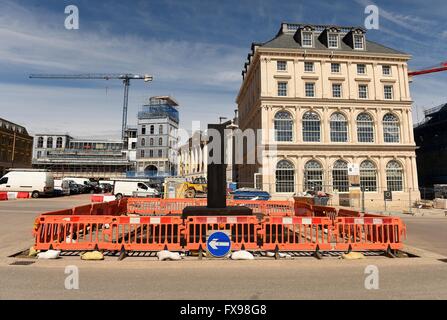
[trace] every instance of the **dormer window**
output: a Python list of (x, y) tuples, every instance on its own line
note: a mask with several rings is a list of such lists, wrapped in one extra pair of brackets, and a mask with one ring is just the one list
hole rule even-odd
[(305, 47), (312, 47), (313, 45), (313, 39), (312, 32), (307, 31), (303, 31), (302, 34), (302, 46)]
[(328, 36), (328, 48), (330, 48), (337, 49), (339, 45), (338, 44), (338, 38), (339, 40), (338, 34), (329, 33)]
[(364, 36), (359, 34), (354, 34), (354, 49), (357, 50), (363, 50), (364, 48)]

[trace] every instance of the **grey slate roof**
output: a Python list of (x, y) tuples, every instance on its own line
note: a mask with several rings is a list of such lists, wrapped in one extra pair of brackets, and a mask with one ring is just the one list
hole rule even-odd
[(319, 50), (324, 50), (338, 52), (355, 52), (361, 54), (363, 53), (368, 54), (372, 53), (385, 54), (395, 54), (406, 55), (406, 53), (387, 47), (372, 41), (366, 40), (366, 50), (355, 50), (346, 44), (342, 39), (344, 35), (342, 33), (339, 41), (340, 45), (338, 49), (330, 49), (325, 46), (318, 38), (319, 34), (314, 34), (314, 48), (305, 48), (301, 47), (300, 43), (295, 41), (293, 33), (279, 33), (276, 37), (269, 41), (262, 44), (261, 43), (261, 47), (268, 48), (294, 49)]

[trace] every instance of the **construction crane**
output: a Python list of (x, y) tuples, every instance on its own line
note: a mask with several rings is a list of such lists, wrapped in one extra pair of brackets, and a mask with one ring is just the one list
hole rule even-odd
[(447, 71), (447, 61), (446, 61), (444, 62), (443, 62), (438, 65), (427, 68), (420, 70), (416, 71), (412, 71), (408, 72), (408, 74), (410, 77), (418, 75), (426, 74), (444, 71)]
[(144, 82), (149, 82), (153, 80), (153, 77), (149, 75), (127, 74), (70, 74), (72, 75), (64, 74), (31, 74), (28, 78), (35, 79), (60, 79), (69, 80), (73, 79), (104, 80), (110, 80), (115, 79), (122, 80), (124, 85), (124, 98), (123, 105), (122, 126), (122, 130), (121, 134), (123, 141), (125, 138), (125, 132), (127, 128), (127, 121), (128, 99), (130, 80), (144, 80)]

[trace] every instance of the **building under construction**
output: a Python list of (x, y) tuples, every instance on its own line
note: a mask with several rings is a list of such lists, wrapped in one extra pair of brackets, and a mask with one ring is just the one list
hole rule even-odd
[(429, 109), (425, 111), (425, 117), (424, 121), (416, 125), (414, 129), (414, 133), (415, 141), (418, 147), (416, 152), (417, 156), (417, 161), (418, 175), (420, 186), (432, 188), (436, 184), (447, 184), (447, 103), (434, 108)]

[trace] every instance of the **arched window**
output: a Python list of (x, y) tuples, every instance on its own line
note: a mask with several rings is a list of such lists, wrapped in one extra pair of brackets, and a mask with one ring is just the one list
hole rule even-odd
[(345, 117), (342, 113), (336, 112), (331, 115), (330, 120), (330, 133), (331, 141), (334, 142), (347, 142), (348, 140), (348, 128), (347, 121)]
[(141, 146), (145, 146), (146, 142), (145, 138), (142, 138), (141, 141)]
[(163, 134), (163, 125), (159, 125), (159, 134)]
[(372, 161), (366, 160), (360, 164), (360, 182), (361, 188), (365, 190), (366, 191), (377, 191), (377, 169), (375, 165)]
[(308, 142), (319, 142), (320, 140), (320, 134), (321, 128), (320, 130), (321, 123), (319, 115), (315, 112), (311, 111), (307, 112), (303, 115), (303, 141)]
[(275, 133), (275, 141), (280, 141), (291, 142), (293, 139), (293, 121), (292, 117), (290, 113), (286, 111), (280, 111), (276, 113), (274, 121)]
[(153, 146), (154, 144), (154, 139), (152, 138), (150, 138), (150, 146)]
[(276, 192), (294, 192), (295, 182), (295, 170), (294, 165), (290, 162), (286, 160), (282, 160), (277, 163), (276, 172)]
[(403, 189), (403, 170), (401, 164), (398, 162), (393, 160), (389, 162), (388, 163), (386, 167), (387, 191), (402, 191)]
[(333, 185), (333, 189), (338, 191), (341, 192), (348, 192), (349, 190), (348, 168), (348, 165), (346, 161), (341, 160), (337, 160), (334, 164), (333, 166), (332, 173)]
[(370, 142), (370, 143), (374, 142), (374, 123), (372, 117), (368, 114), (366, 113), (362, 113), (357, 116), (357, 136), (358, 142)]
[(150, 128), (150, 134), (154, 134), (154, 129), (155, 131), (154, 126), (155, 125), (151, 125)]
[(159, 146), (161, 146), (163, 142), (163, 139), (161, 138), (159, 138)]
[(383, 117), (384, 142), (389, 143), (398, 143), (400, 140), (400, 128), (399, 121), (398, 117), (393, 114), (389, 113)]
[(37, 148), (43, 148), (44, 139), (43, 137), (39, 137), (37, 143)]
[(52, 149), (53, 147), (53, 139), (52, 137), (48, 137), (47, 140), (47, 148)]
[(58, 137), (56, 141), (56, 148), (62, 148), (63, 141), (62, 137)]
[(320, 163), (314, 160), (310, 160), (312, 161), (308, 161), (305, 165), (304, 180), (304, 186), (305, 190), (309, 190), (320, 191), (322, 190), (323, 182), (323, 169)]

